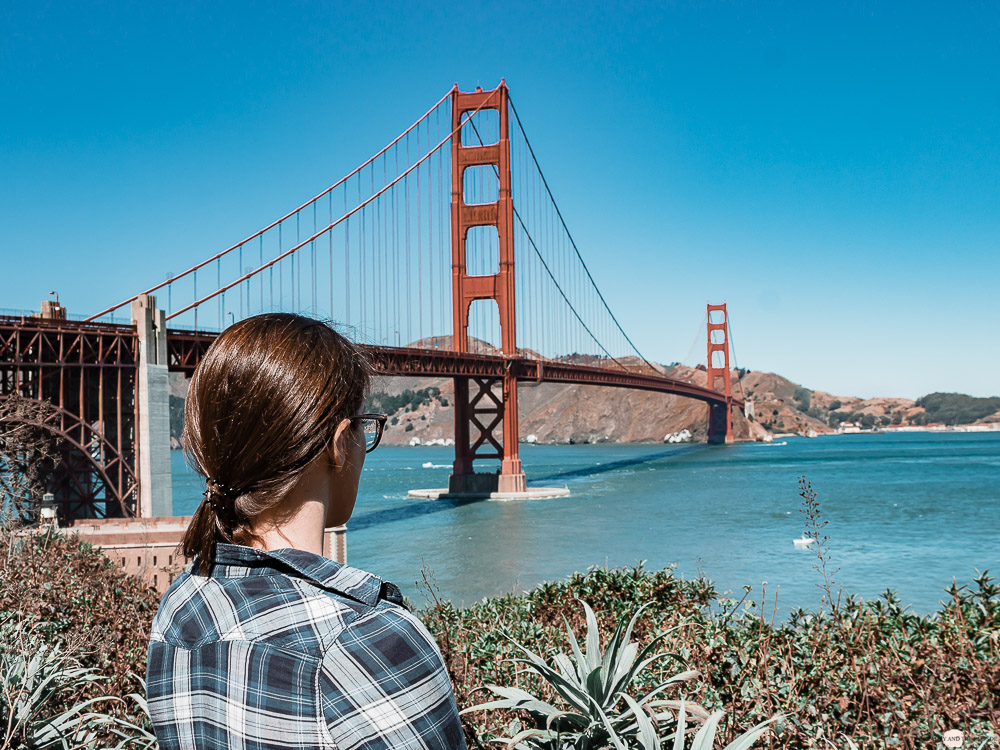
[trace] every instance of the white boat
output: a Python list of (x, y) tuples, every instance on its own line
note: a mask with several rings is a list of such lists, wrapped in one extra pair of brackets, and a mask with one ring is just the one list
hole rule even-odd
[(815, 542), (814, 538), (803, 535), (801, 538), (795, 539), (793, 540), (793, 544), (797, 547), (807, 547), (811, 545)]

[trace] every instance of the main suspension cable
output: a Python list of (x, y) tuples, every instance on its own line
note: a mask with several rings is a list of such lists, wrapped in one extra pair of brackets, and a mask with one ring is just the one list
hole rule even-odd
[[(556, 288), (565, 301), (573, 314), (598, 346), (623, 369), (627, 371), (627, 367), (611, 354), (598, 339), (583, 320), (565, 293), (546, 262), (517, 209), (512, 204), (512, 209), (528, 240)], [(471, 124), (480, 144), (484, 146), (484, 142), (474, 121)], [(497, 165), (493, 164), (493, 168), (499, 183), (500, 177)]]
[(599, 298), (621, 334), (645, 364), (654, 370), (656, 369), (642, 354), (626, 333), (611, 310), (582, 257), (578, 248), (556, 202), (525, 131), (512, 100), (508, 97), (509, 103), (516, 122), (544, 186), (556, 211), (557, 215), (572, 246)]
[(120, 303), (88, 317), (82, 322), (90, 322), (132, 302), (143, 294), (149, 294), (201, 268), (262, 235), (328, 194), (346, 182), (392, 148), (426, 119), (452, 94), (456, 84), (423, 115), (395, 139), (374, 155), (347, 175), (305, 203), (239, 242), (184, 271)]

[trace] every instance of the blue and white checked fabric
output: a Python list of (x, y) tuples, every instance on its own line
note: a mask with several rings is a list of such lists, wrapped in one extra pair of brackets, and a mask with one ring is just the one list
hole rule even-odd
[(420, 621), (403, 607), (399, 589), (375, 576), (304, 551), (289, 549), (267, 552), (240, 546), (219, 544), (211, 577), (184, 572), (166, 592), (153, 622), (147, 669), (148, 706), (160, 748), (265, 750), (293, 748), (464, 750), (465, 744), (451, 684), (437, 646)]

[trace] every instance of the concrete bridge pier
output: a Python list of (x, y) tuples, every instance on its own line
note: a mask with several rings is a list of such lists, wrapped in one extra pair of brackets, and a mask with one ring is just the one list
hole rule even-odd
[(137, 430), (136, 451), (138, 488), (137, 515), (144, 518), (172, 516), (172, 494), (170, 437), (169, 385), (165, 312), (156, 308), (156, 297), (142, 293), (131, 305), (131, 316), (137, 330), (138, 343), (137, 402)]
[(709, 413), (707, 443), (712, 444), (734, 443), (734, 437), (732, 429), (731, 405), (727, 400), (726, 404), (715, 403), (709, 404)]

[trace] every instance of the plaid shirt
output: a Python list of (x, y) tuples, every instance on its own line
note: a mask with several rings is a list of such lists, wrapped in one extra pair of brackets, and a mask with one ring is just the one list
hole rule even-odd
[(291, 549), (267, 552), (240, 546), (219, 544), (211, 577), (184, 572), (166, 592), (153, 622), (147, 669), (148, 707), (161, 750), (177, 748), (262, 750), (274, 748), (328, 748), (373, 750), (377, 748), (464, 749), (465, 744), (451, 684), (436, 644), (418, 619), (403, 607), (399, 589), (375, 576), (307, 552)]

